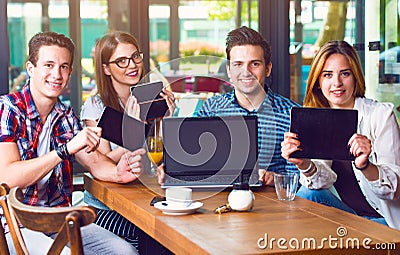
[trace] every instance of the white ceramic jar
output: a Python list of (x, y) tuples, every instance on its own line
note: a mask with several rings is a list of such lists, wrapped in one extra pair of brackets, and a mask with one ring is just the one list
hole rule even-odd
[(255, 197), (253, 193), (250, 189), (248, 183), (236, 183), (234, 184), (233, 185), (233, 190), (229, 193), (228, 198), (228, 203), (232, 210), (239, 211), (247, 211), (252, 210), (254, 203)]

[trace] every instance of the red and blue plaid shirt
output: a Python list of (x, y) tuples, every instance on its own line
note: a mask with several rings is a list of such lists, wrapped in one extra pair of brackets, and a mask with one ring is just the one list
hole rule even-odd
[[(6, 95), (0, 97), (0, 142), (16, 142), (20, 153), (21, 160), (27, 160), (38, 157), (37, 150), (39, 139), (39, 135), (43, 128), (44, 124), (40, 117), (33, 100), (28, 82), (21, 91)], [(64, 104), (59, 100), (54, 106), (48, 117), (51, 122), (50, 150), (51, 150), (69, 141), (82, 129), (78, 118), (71, 107)], [(64, 160), (55, 167), (47, 183), (47, 188), (48, 202), (46, 206), (52, 207), (67, 206), (71, 206), (73, 188), (72, 183), (72, 160)], [(35, 184), (26, 188), (24, 196), (24, 203), (31, 205), (37, 205), (38, 195), (38, 186)]]

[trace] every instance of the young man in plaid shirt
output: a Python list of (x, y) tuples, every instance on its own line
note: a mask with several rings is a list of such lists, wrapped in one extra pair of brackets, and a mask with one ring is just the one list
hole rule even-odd
[[(101, 136), (101, 128), (94, 127), (82, 129), (79, 120), (70, 106), (65, 105), (58, 98), (67, 85), (71, 74), (75, 47), (72, 41), (64, 35), (52, 32), (42, 32), (32, 37), (29, 43), (29, 57), (26, 66), (30, 79), (21, 91), (0, 97), (0, 154), (4, 156), (0, 162), (0, 180), (12, 187), (24, 188), (24, 203), (31, 205), (52, 207), (71, 206), (72, 190), (72, 157), (89, 170), (94, 177), (102, 180), (123, 183), (136, 180), (142, 170), (141, 155), (145, 153), (144, 149), (126, 153), (121, 159), (117, 165), (97, 151)], [(81, 228), (85, 254), (136, 254), (137, 252), (131, 245), (112, 233), (94, 224)], [(45, 234), (32, 231), (23, 228), (22, 232), (30, 254), (43, 254), (52, 243), (51, 237)], [(11, 241), (9, 233), (6, 238)]]

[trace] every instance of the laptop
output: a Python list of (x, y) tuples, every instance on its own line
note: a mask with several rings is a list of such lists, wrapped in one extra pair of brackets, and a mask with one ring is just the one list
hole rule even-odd
[(352, 135), (357, 132), (358, 114), (358, 110), (342, 109), (320, 108), (298, 107), (293, 107), (291, 110), (291, 115), (290, 132), (296, 133), (301, 143), (302, 150), (292, 153), (289, 157), (296, 158), (301, 158), (337, 160), (354, 160), (355, 157), (351, 154), (348, 146), (348, 142)]
[(175, 186), (181, 186), (195, 188), (222, 188), (231, 187), (235, 182), (242, 181), (248, 182), (250, 186), (262, 186), (258, 179), (258, 141), (257, 116), (230, 116), (228, 117), (210, 117), (164, 118), (162, 127), (164, 148), (164, 164), (165, 176), (163, 188)]
[(106, 106), (103, 111), (97, 126), (102, 128), (102, 138), (114, 143), (127, 149), (131, 151), (144, 147), (146, 138), (150, 128), (148, 125), (141, 121), (131, 117), (125, 114), (110, 107)]

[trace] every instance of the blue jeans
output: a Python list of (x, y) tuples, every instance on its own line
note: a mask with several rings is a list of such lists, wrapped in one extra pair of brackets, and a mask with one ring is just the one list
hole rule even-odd
[[(130, 254), (138, 254), (135, 248), (127, 242), (121, 238), (93, 223), (81, 228), (82, 241), (85, 255), (110, 254), (119, 254), (123, 255)], [(52, 238), (40, 232), (33, 231), (22, 227), (21, 231), (26, 245), (31, 255), (40, 255), (45, 254), (53, 242)], [(7, 241), (11, 254), (16, 254), (11, 237), (9, 232), (6, 236)], [(70, 250), (67, 246), (63, 251), (62, 254), (70, 254)], [(55, 238), (55, 234), (51, 237)]]
[[(296, 194), (296, 195), (303, 198), (322, 204), (333, 207), (356, 215), (358, 214), (351, 208), (342, 201), (336, 196), (328, 189), (309, 189), (303, 186), (302, 185)], [(370, 220), (377, 222), (384, 225), (388, 226), (388, 225), (383, 217), (379, 218), (372, 217), (368, 216), (361, 216), (363, 217)]]

